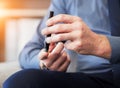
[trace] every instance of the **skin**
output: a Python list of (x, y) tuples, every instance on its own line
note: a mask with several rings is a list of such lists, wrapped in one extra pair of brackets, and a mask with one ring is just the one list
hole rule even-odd
[[(60, 15), (55, 16), (50, 19), (46, 22), (46, 25), (49, 27), (44, 28), (41, 33), (44, 35), (53, 34), (54, 34), (53, 36), (46, 38), (46, 42), (50, 43), (54, 43), (64, 41), (66, 41), (66, 43), (61, 45), (62, 44), (55, 46), (60, 49), (59, 52), (60, 57), (62, 57), (62, 55), (61, 55), (63, 52), (62, 50), (63, 48), (64, 47), (67, 49), (72, 50), (80, 54), (87, 55), (92, 55), (102, 57), (108, 59), (110, 58), (111, 54), (111, 47), (109, 42), (106, 36), (105, 35), (97, 34), (90, 29), (83, 21), (82, 19), (76, 16), (73, 16), (64, 14), (60, 14)], [(68, 56), (64, 51), (64, 55), (66, 56), (66, 61), (69, 60)], [(69, 63), (67, 64), (65, 70), (68, 67)], [(58, 51), (53, 49), (54, 53)], [(47, 63), (51, 62), (50, 59), (49, 59)], [(53, 67), (51, 68), (55, 70), (55, 68)], [(52, 56), (55, 57), (57, 56)], [(60, 24), (61, 23), (63, 24)], [(61, 64), (61, 61), (60, 62)]]
[(40, 67), (42, 63), (43, 64), (50, 70), (55, 71), (60, 71), (65, 72), (67, 69), (70, 63), (70, 59), (66, 52), (62, 49), (64, 49), (64, 44), (60, 42), (55, 46), (56, 45), (50, 45), (50, 49), (49, 52), (46, 52), (45, 49), (42, 49), (39, 54), (40, 63)]

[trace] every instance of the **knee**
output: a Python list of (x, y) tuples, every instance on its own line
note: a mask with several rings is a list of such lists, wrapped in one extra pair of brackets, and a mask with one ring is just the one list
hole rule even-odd
[(31, 84), (31, 83), (35, 82), (35, 80), (39, 79), (39, 76), (41, 72), (39, 71), (41, 70), (33, 69), (26, 69), (28, 70), (23, 70), (18, 72), (14, 74), (6, 80), (3, 84), (3, 88), (29, 88), (25, 86), (30, 86)]

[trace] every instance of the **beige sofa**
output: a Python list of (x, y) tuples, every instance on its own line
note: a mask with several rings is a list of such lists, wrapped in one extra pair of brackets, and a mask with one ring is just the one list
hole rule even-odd
[(2, 88), (2, 85), (7, 78), (11, 75), (20, 70), (21, 70), (21, 69), (19, 65), (18, 61), (16, 61), (12, 62), (0, 63), (0, 88)]

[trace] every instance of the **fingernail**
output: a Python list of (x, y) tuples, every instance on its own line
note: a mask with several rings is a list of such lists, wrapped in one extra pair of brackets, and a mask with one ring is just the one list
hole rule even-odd
[(44, 40), (48, 43), (51, 43), (51, 37), (48, 37)]
[(52, 26), (50, 18), (46, 23), (47, 26)]
[(49, 26), (48, 22), (50, 21), (47, 21), (46, 24), (46, 26)]
[(42, 35), (46, 35), (48, 28), (47, 26), (46, 28), (42, 29), (41, 33)]

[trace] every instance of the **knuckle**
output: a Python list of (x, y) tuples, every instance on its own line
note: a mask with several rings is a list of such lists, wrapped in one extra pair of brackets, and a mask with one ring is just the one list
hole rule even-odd
[(63, 58), (67, 58), (67, 54), (65, 52), (62, 56)]
[(59, 68), (57, 71), (61, 72), (65, 70), (63, 68)]
[(59, 17), (59, 19), (64, 19), (65, 15), (64, 14), (60, 14)]
[(82, 40), (85, 36), (85, 29), (81, 26), (84, 24), (78, 24), (76, 27), (76, 31), (73, 32), (74, 35), (76, 35), (77, 39)]
[(55, 71), (57, 69), (53, 66), (52, 66), (49, 68), (53, 71)]
[(46, 67), (50, 67), (51, 65), (51, 63), (47, 62), (45, 63)]
[(79, 16), (75, 16), (73, 17), (77, 20), (75, 21), (82, 21), (82, 18), (78, 17)]
[(77, 41), (76, 44), (77, 47), (75, 48), (78, 49), (80, 48), (83, 47), (83, 42), (81, 41)]
[(76, 51), (76, 47), (72, 47), (72, 50), (75, 51)]
[(59, 33), (61, 30), (63, 26), (60, 24), (58, 24), (53, 27), (55, 28), (53, 28), (55, 33)]
[(62, 24), (58, 24), (57, 26), (59, 30), (60, 29), (63, 27)]
[(62, 69), (57, 69), (58, 72), (62, 71), (60, 70)]
[(63, 35), (61, 34), (59, 34), (58, 39), (58, 40), (62, 40), (63, 39)]
[(77, 36), (80, 38), (82, 38), (83, 34), (81, 31), (77, 31)]
[(78, 47), (80, 47), (80, 49), (83, 45), (83, 43), (79, 41), (78, 43)]
[(77, 29), (82, 29), (83, 28), (83, 24), (79, 21), (75, 23), (77, 24), (76, 25)]
[(53, 56), (54, 55), (55, 56), (59, 56), (59, 52), (58, 51), (54, 52)]
[(59, 26), (58, 24), (54, 26), (55, 28), (54, 29), (58, 30), (60, 28), (60, 24)]
[(82, 18), (78, 17), (78, 21), (82, 21)]
[(48, 33), (51, 31), (51, 28), (49, 27), (45, 29), (45, 32)]

